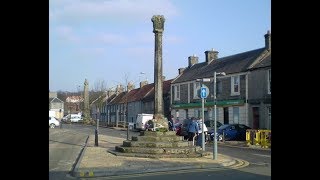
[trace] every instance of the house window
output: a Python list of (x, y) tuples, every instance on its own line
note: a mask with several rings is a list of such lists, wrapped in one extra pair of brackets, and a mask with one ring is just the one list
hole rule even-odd
[(231, 79), (231, 95), (240, 95), (240, 76), (232, 76)]
[(268, 82), (267, 80), (268, 86), (268, 94), (271, 94), (271, 69), (269, 69), (268, 72)]
[(200, 82), (196, 82), (192, 85), (194, 85), (193, 88), (193, 98), (195, 99), (199, 99), (198, 91), (200, 88)]
[(175, 85), (174, 87), (175, 97), (174, 95), (174, 100), (180, 100), (180, 85)]
[(233, 107), (233, 120), (235, 124), (239, 124), (239, 107)]

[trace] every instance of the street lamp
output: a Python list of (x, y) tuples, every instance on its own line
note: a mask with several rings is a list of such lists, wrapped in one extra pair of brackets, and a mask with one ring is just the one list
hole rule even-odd
[(99, 131), (98, 133), (99, 123), (99, 119), (100, 113), (99, 108), (98, 106), (97, 111), (96, 125), (95, 134), (95, 146), (98, 146), (98, 135)]
[(217, 126), (216, 117), (217, 119), (216, 114), (216, 77), (217, 75), (221, 75), (225, 76), (227, 74), (224, 72), (218, 72), (220, 73), (214, 72), (214, 149), (213, 147), (214, 153), (213, 152), (214, 158), (215, 161), (217, 158), (217, 137), (218, 139), (217, 135), (216, 130), (217, 132), (216, 124)]

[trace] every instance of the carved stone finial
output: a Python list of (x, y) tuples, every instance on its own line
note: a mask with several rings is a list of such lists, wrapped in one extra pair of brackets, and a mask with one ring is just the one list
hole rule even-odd
[(163, 15), (154, 15), (151, 20), (153, 23), (153, 32), (156, 33), (162, 33), (164, 29), (164, 25), (165, 19)]
[(85, 86), (88, 85), (88, 82), (86, 78), (84, 84)]

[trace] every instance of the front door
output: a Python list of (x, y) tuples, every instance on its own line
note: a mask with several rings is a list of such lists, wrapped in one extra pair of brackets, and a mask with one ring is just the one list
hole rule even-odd
[(223, 109), (224, 113), (224, 124), (229, 124), (229, 116), (228, 107), (224, 107)]
[(253, 129), (258, 129), (259, 127), (259, 107), (252, 107), (253, 115)]

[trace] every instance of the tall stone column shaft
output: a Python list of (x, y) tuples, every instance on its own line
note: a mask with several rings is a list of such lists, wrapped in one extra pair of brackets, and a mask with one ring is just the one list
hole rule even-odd
[(163, 88), (162, 61), (162, 38), (164, 27), (165, 18), (161, 15), (154, 15), (151, 20), (153, 23), (153, 33), (155, 33), (155, 43), (154, 64), (154, 82), (155, 90), (154, 105), (155, 117), (159, 116), (163, 117)]
[(84, 115), (85, 119), (86, 119), (90, 117), (90, 113), (89, 100), (89, 84), (87, 80), (88, 79), (85, 79), (84, 86)]

